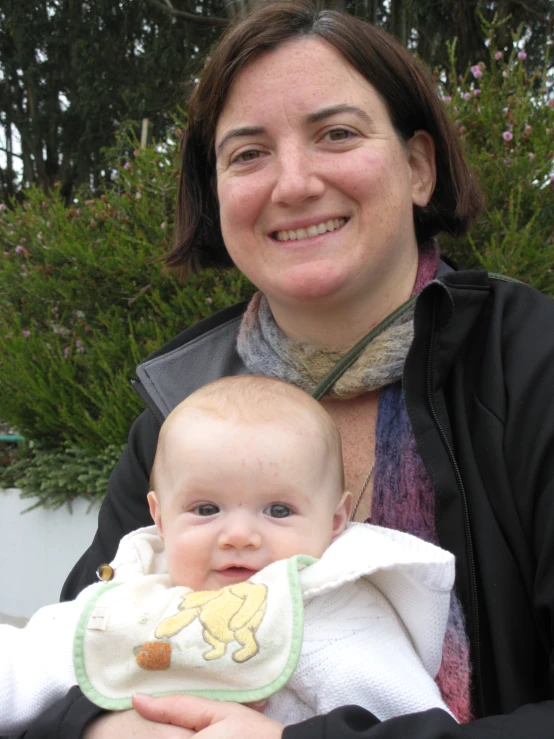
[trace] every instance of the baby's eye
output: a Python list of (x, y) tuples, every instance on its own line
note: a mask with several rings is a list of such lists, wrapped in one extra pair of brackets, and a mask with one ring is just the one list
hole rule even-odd
[(202, 504), (193, 509), (192, 508), (192, 512), (200, 516), (213, 516), (219, 512), (219, 508), (212, 504)]
[(287, 506), (283, 504), (272, 504), (262, 511), (266, 515), (276, 518), (282, 518), (289, 517), (292, 513), (291, 509)]

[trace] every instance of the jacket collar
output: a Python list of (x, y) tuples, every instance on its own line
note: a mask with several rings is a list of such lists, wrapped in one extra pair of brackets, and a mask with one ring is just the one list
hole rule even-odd
[[(236, 340), (247, 301), (218, 312), (184, 331), (138, 365), (133, 386), (161, 424), (175, 407), (190, 394), (205, 384), (225, 376), (248, 374), (248, 370), (236, 350)], [(488, 292), (488, 279), (486, 271), (456, 271), (450, 264), (441, 260), (436, 279), (421, 292), (416, 309), (416, 344), (417, 334), (428, 330), (428, 305), (433, 302), (432, 295), (438, 303), (441, 328), (448, 325), (455, 309), (463, 304), (464, 310), (473, 303), (472, 313), (477, 313), (480, 309), (481, 300), (475, 301), (475, 294)], [(452, 353), (452, 343), (458, 344), (464, 337), (459, 335), (450, 335), (439, 349), (447, 355)], [(472, 319), (464, 325), (472, 325)]]

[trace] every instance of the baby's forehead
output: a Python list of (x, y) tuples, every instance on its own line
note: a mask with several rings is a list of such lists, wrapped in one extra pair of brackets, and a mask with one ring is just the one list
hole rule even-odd
[(279, 431), (292, 434), (299, 439), (325, 441), (330, 432), (327, 426), (317, 415), (298, 408), (287, 411), (281, 409), (272, 414), (265, 410), (260, 412), (256, 409), (238, 409), (224, 404), (218, 405), (214, 403), (207, 404), (183, 403), (170, 415), (164, 424), (160, 438), (160, 443), (180, 439), (197, 439), (201, 434), (216, 431), (219, 426), (223, 429), (231, 429), (234, 435), (270, 434)]

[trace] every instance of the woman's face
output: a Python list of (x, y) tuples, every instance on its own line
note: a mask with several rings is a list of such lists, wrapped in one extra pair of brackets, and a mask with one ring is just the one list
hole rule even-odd
[(230, 256), (241, 271), (266, 294), (273, 308), (280, 304), (299, 307), (305, 301), (325, 301), (333, 306), (363, 299), (372, 290), (402, 290), (402, 280), (414, 280), (418, 254), (413, 222), (413, 204), (425, 205), (431, 194), (434, 172), (433, 144), (428, 134), (419, 132), (406, 145), (394, 130), (385, 105), (376, 90), (330, 45), (318, 39), (302, 39), (287, 43), (257, 58), (240, 73), (232, 86), (216, 130), (217, 181), (222, 233)]

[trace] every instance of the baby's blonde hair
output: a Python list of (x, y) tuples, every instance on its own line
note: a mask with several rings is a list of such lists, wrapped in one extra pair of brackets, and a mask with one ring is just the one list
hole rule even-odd
[(330, 465), (335, 465), (340, 481), (340, 495), (344, 492), (345, 486), (341, 439), (338, 428), (330, 416), (318, 402), (303, 390), (278, 379), (254, 375), (240, 375), (219, 379), (198, 389), (181, 402), (169, 415), (162, 426), (150, 479), (150, 490), (156, 490), (156, 473), (159, 462), (159, 451), (164, 441), (168, 428), (183, 410), (193, 408), (223, 419), (234, 419), (240, 422), (269, 423), (276, 420), (291, 420), (303, 423), (315, 423), (321, 435), (322, 441), (326, 446), (326, 457)]

